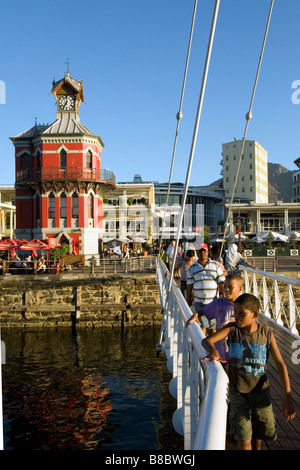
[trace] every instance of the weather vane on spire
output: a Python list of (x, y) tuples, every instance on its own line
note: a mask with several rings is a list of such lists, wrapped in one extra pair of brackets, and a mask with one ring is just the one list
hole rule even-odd
[(68, 57), (66, 62), (65, 62), (67, 65), (67, 74), (69, 77), (69, 66), (70, 62)]

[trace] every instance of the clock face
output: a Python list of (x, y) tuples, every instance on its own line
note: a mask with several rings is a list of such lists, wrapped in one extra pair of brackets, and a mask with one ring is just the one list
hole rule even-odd
[(76, 109), (75, 108), (75, 100), (74, 96), (66, 95), (61, 95), (58, 100), (60, 110), (64, 110), (68, 111)]

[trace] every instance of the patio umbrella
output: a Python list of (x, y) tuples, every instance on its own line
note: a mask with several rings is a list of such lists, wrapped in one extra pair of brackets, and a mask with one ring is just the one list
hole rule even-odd
[(17, 244), (16, 240), (10, 239), (5, 239), (0, 241), (0, 250), (9, 250), (18, 248), (18, 244)]
[(118, 240), (124, 243), (127, 243), (131, 241), (131, 240), (126, 237), (119, 237)]
[(298, 241), (300, 241), (300, 232), (294, 231), (290, 233), (288, 237), (288, 240), (291, 240), (295, 234), (296, 237), (295, 240)]
[(40, 250), (47, 249), (47, 245), (43, 241), (35, 239), (33, 239), (33, 240), (25, 242), (20, 246), (18, 248), (21, 250)]
[[(234, 241), (238, 241), (239, 239), (239, 235), (236, 233), (232, 233), (226, 236), (226, 238), (227, 238), (231, 237)], [(241, 232), (240, 236), (242, 241), (245, 241), (247, 239)]]
[(48, 250), (52, 250), (52, 249), (60, 247), (61, 245), (57, 240), (56, 238), (47, 238), (40, 241), (47, 245), (46, 246), (46, 247), (42, 249)]
[(74, 239), (72, 239), (72, 255), (77, 255), (76, 248), (76, 243)]
[(251, 242), (259, 244), (259, 243), (263, 243), (265, 240), (265, 238), (261, 237), (263, 236), (258, 235), (256, 236), (252, 238), (251, 237)]
[(139, 243), (145, 243), (146, 241), (144, 238), (140, 237), (134, 237), (134, 242)]
[(274, 239), (274, 241), (283, 241), (281, 242), (287, 241), (288, 237), (287, 236), (280, 233), (278, 232), (271, 231), (261, 234), (264, 240), (267, 240), (269, 236), (270, 233)]
[(116, 239), (113, 237), (103, 237), (102, 241), (105, 243), (109, 242), (110, 241)]

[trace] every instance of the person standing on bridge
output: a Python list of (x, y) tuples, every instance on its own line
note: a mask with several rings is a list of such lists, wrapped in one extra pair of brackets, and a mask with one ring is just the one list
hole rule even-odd
[(214, 344), (226, 338), (229, 343), (229, 392), (231, 407), (231, 416), (233, 436), (237, 442), (239, 450), (261, 450), (261, 440), (273, 440), (277, 439), (275, 420), (270, 395), (270, 385), (266, 375), (266, 370), (268, 358), (270, 352), (276, 365), (284, 391), (284, 398), (281, 412), (286, 414), (286, 422), (294, 418), (296, 414), (292, 399), (290, 383), (287, 369), (278, 347), (273, 333), (270, 327), (258, 324), (259, 301), (253, 294), (243, 294), (234, 301), (234, 313), (235, 321), (224, 326), (221, 330), (203, 339), (202, 345), (210, 353), (204, 358), (224, 362), (224, 360), (219, 354)]
[[(224, 289), (224, 297), (214, 299), (214, 300), (205, 306), (198, 312), (196, 312), (187, 320), (186, 325), (187, 326), (191, 323), (198, 322), (200, 325), (199, 317), (202, 318), (202, 322), (209, 321), (215, 318), (216, 324), (216, 331), (220, 330), (223, 326), (231, 321), (234, 321), (234, 302), (238, 296), (242, 294), (243, 286), (243, 279), (240, 275), (234, 274), (230, 274), (225, 278)], [(228, 361), (229, 357), (229, 351), (226, 340), (217, 342), (216, 347), (221, 357)], [(206, 333), (205, 329), (202, 329), (204, 334)]]
[(237, 251), (238, 249), (236, 243), (231, 243), (233, 244), (230, 244), (227, 251), (224, 256), (224, 265), (225, 269), (227, 272), (227, 274), (233, 273), (237, 274), (241, 274), (241, 272), (239, 268), (239, 266), (243, 266), (250, 267), (256, 269), (255, 266), (252, 265), (245, 260), (241, 254)]
[[(209, 258), (209, 253), (207, 244), (203, 243), (197, 247), (197, 252), (198, 260), (189, 268), (187, 280), (187, 302), (194, 312), (199, 312), (203, 307), (211, 302), (219, 296), (219, 291), (223, 297), (223, 290), (225, 279), (223, 272), (219, 264)], [(214, 330), (216, 325), (216, 320), (214, 319), (208, 321), (205, 317), (201, 317), (200, 320), (201, 327), (204, 329)]]
[(173, 258), (176, 256), (176, 259), (180, 258), (180, 250), (178, 246), (177, 251), (177, 255), (176, 255), (175, 254), (175, 249), (176, 243), (174, 239), (170, 244), (167, 250), (166, 259), (166, 264), (168, 268), (169, 269), (170, 269), (173, 261)]
[[(186, 298), (187, 277), (190, 266), (195, 262), (197, 258), (196, 255), (195, 250), (190, 249), (186, 251), (184, 255), (180, 258), (178, 260), (177, 264), (176, 264), (174, 269), (174, 273), (180, 270), (180, 281), (181, 291), (184, 297)], [(166, 275), (170, 273), (169, 269), (168, 271), (167, 269), (166, 274)]]

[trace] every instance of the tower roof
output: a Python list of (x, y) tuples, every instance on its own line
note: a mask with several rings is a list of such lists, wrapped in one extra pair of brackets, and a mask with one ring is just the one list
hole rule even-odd
[(53, 80), (51, 94), (52, 92), (57, 100), (57, 94), (63, 89), (71, 89), (76, 95), (77, 99), (80, 99), (80, 101), (84, 102), (83, 85), (83, 81), (79, 82), (79, 81), (71, 77), (67, 74), (65, 74), (64, 78), (61, 79), (57, 81)]
[(55, 94), (54, 95), (57, 102), (60, 95), (65, 94), (70, 94), (75, 95), (76, 106), (74, 110), (62, 112), (58, 108), (56, 119), (52, 124), (43, 125), (39, 124), (36, 124), (32, 127), (14, 137), (10, 138), (13, 142), (19, 140), (29, 139), (30, 140), (39, 136), (60, 136), (65, 135), (82, 136), (84, 135), (97, 138), (103, 148), (104, 144), (100, 136), (98, 136), (93, 133), (85, 126), (80, 121), (78, 109), (80, 103), (84, 101), (83, 88), (83, 80), (79, 81), (69, 76), (69, 74), (65, 74), (63, 78), (57, 81), (53, 80), (51, 93)]
[(69, 135), (80, 136), (85, 135), (93, 137), (98, 139), (104, 148), (104, 143), (101, 138), (93, 133), (85, 126), (78, 120), (78, 115), (75, 113), (65, 114), (67, 113), (61, 113), (60, 117), (56, 121), (49, 125), (36, 125), (29, 129), (21, 133), (14, 137), (10, 138), (12, 141), (28, 139), (30, 140), (34, 138), (39, 136), (56, 135)]

